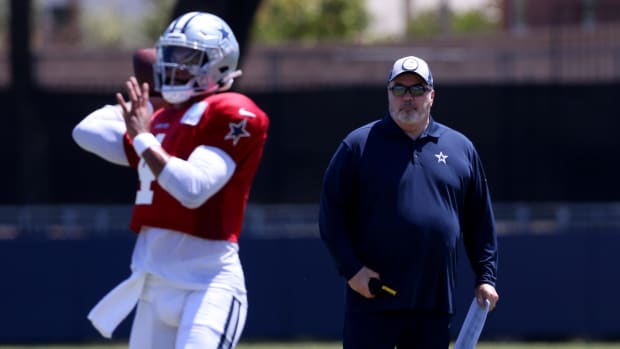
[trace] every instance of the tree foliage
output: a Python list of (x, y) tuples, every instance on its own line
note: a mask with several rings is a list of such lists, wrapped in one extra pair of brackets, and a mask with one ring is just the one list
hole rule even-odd
[(132, 15), (128, 15), (124, 14), (120, 4), (111, 2), (102, 10), (95, 12), (85, 12), (81, 18), (83, 41), (81, 46), (112, 47), (130, 47), (153, 46), (170, 21), (170, 13), (175, 0), (151, 0), (146, 7), (144, 12)]
[(7, 46), (9, 29), (8, 27), (9, 23), (8, 14), (8, 1), (3, 4), (0, 3), (0, 49), (5, 49)]
[(144, 17), (142, 26), (144, 35), (154, 43), (156, 42), (159, 37), (164, 31), (170, 22), (171, 18), (172, 9), (176, 1), (177, 0), (153, 0), (153, 7)]
[(461, 12), (448, 12), (448, 17), (446, 23), (449, 28), (442, 28), (440, 14), (438, 10), (431, 9), (418, 12), (407, 25), (407, 37), (412, 38), (432, 38), (444, 34), (449, 33), (453, 35), (466, 35), (473, 34), (490, 33), (498, 30), (500, 26), (499, 20), (485, 12), (484, 9), (478, 9)]
[(436, 36), (440, 34), (441, 30), (438, 11), (434, 10), (425, 10), (416, 13), (411, 20), (407, 25), (406, 31), (407, 33), (407, 37), (415, 38), (417, 39), (428, 38)]
[(485, 33), (495, 31), (499, 29), (499, 22), (491, 18), (481, 11), (477, 10), (470, 10), (452, 17), (452, 30), (458, 34), (464, 34)]
[(259, 9), (252, 31), (253, 38), (259, 42), (274, 43), (292, 41), (310, 42), (336, 40), (356, 40), (369, 23), (369, 16), (366, 11), (363, 0), (263, 0), (263, 4)]

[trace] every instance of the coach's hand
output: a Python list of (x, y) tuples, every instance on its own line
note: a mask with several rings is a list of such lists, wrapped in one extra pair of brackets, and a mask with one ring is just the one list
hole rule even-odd
[(475, 295), (478, 303), (481, 307), (484, 307), (484, 301), (485, 299), (489, 300), (490, 305), (489, 306), (489, 312), (493, 310), (498, 302), (499, 298), (498, 294), (496, 290), (492, 285), (486, 284), (479, 284), (475, 291)]
[(348, 281), (348, 285), (355, 291), (361, 295), (366, 298), (374, 298), (375, 296), (370, 292), (369, 287), (369, 280), (372, 278), (380, 278), (378, 273), (364, 266)]

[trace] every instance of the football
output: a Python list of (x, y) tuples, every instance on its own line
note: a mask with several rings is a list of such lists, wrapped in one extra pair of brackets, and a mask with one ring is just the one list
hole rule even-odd
[(156, 59), (156, 52), (154, 48), (143, 48), (136, 50), (133, 54), (133, 60), (132, 58), (134, 74), (137, 79), (139, 83), (148, 82), (151, 94), (154, 95), (154, 86), (153, 65)]

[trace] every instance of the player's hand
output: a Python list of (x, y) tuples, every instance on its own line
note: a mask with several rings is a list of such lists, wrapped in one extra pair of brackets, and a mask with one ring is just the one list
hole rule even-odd
[(121, 93), (117, 93), (116, 96), (118, 102), (122, 108), (128, 134), (133, 139), (137, 134), (145, 132), (150, 132), (151, 115), (149, 111), (149, 87), (148, 83), (139, 84), (136, 78), (132, 76), (127, 80), (126, 85), (130, 106), (128, 106)]
[(488, 284), (480, 284), (475, 291), (477, 302), (481, 307), (484, 307), (484, 301), (485, 299), (489, 300), (490, 305), (489, 306), (489, 312), (494, 309), (499, 299), (499, 295), (494, 287)]
[(361, 295), (366, 298), (372, 298), (376, 297), (370, 292), (368, 285), (371, 278), (380, 278), (378, 273), (364, 266), (348, 281), (348, 285), (355, 291)]

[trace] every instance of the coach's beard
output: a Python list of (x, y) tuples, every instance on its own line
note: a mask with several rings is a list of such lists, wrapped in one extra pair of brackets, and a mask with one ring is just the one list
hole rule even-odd
[(406, 105), (408, 106), (403, 106), (396, 112), (395, 117), (398, 121), (404, 124), (414, 125), (415, 124), (419, 124), (425, 121), (426, 118), (424, 114), (417, 109), (414, 105)]

